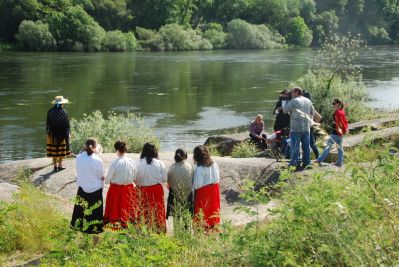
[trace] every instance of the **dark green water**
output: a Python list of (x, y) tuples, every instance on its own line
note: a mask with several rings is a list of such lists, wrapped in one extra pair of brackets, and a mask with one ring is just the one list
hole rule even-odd
[[(264, 114), (267, 127), (271, 127), (273, 119), (272, 111), (279, 91), (305, 72), (312, 55), (310, 48), (290, 50), (182, 52), (171, 52), (155, 53), (147, 52), (125, 53), (35, 53), (7, 52), (0, 55), (0, 161), (38, 157), (45, 155), (45, 121), (47, 110), (51, 107), (50, 102), (57, 95), (62, 95), (73, 102), (66, 107), (70, 117), (79, 118), (85, 113), (89, 113), (95, 110), (133, 111), (141, 114), (149, 125), (155, 128), (161, 140), (162, 150), (173, 150), (179, 146), (190, 148), (205, 141), (206, 137), (221, 130), (245, 126), (257, 113)], [(396, 90), (399, 83), (399, 48), (380, 47), (363, 55), (359, 63), (364, 69), (364, 77), (370, 89), (371, 96), (377, 100), (371, 103), (373, 106), (399, 107), (399, 94)], [(391, 97), (386, 98), (388, 90)]]

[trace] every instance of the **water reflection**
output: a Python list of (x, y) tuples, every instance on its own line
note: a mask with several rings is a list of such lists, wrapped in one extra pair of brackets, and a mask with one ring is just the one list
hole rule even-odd
[[(164, 150), (174, 149), (178, 146), (189, 148), (204, 142), (207, 136), (217, 131), (235, 128), (244, 129), (249, 121), (258, 113), (264, 114), (267, 128), (271, 129), (273, 121), (272, 111), (279, 91), (307, 71), (311, 54), (311, 49), (291, 49), (287, 50), (245, 51), (166, 52), (154, 53), (149, 52), (127, 53), (15, 53), (9, 52), (0, 54), (0, 139), (0, 161), (24, 158), (44, 156), (45, 133), (44, 129), (46, 113), (55, 95), (63, 95), (72, 101), (66, 108), (71, 117), (81, 118), (82, 114), (91, 112), (95, 110), (123, 112), (127, 111), (136, 112), (145, 118), (148, 124), (155, 128), (160, 138)], [(399, 76), (399, 48), (380, 47), (363, 55), (359, 64), (363, 66), (365, 79), (372, 90), (372, 96), (377, 99), (378, 106), (388, 100), (391, 106), (399, 107), (397, 89), (398, 81), (394, 78)], [(384, 100), (387, 90), (394, 96)]]

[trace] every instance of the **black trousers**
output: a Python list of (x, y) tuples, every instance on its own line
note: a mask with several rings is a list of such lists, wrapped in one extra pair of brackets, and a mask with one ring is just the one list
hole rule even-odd
[(267, 144), (265, 140), (266, 140), (267, 136), (264, 134), (262, 134), (263, 140), (260, 140), (251, 134), (249, 134), (250, 137), (252, 142), (254, 142), (258, 147), (262, 149), (266, 149), (267, 148)]

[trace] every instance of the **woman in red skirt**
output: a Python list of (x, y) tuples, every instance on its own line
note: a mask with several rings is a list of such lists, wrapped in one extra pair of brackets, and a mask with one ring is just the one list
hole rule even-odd
[(146, 224), (151, 228), (155, 229), (160, 232), (166, 232), (166, 221), (164, 197), (164, 193), (162, 184), (167, 182), (167, 172), (164, 163), (158, 159), (158, 153), (154, 144), (146, 143), (143, 148), (137, 170), (138, 170), (137, 179), (136, 181), (138, 192), (139, 211), (140, 221)]
[(207, 229), (211, 229), (220, 224), (220, 203), (219, 170), (218, 166), (211, 158), (210, 152), (206, 146), (200, 145), (194, 148), (194, 160), (196, 164), (194, 172), (194, 179), (193, 183), (194, 193), (194, 210), (195, 222)]
[(118, 158), (113, 161), (107, 171), (105, 179), (106, 184), (110, 183), (110, 187), (107, 194), (104, 218), (104, 223), (109, 223), (113, 225), (113, 228), (118, 228), (118, 224), (123, 227), (127, 227), (128, 222), (137, 223), (137, 213), (138, 209), (137, 200), (137, 195), (134, 182), (132, 181), (136, 180), (137, 174), (137, 169), (134, 161), (126, 157), (125, 154), (127, 150), (125, 141), (117, 141), (114, 145)]

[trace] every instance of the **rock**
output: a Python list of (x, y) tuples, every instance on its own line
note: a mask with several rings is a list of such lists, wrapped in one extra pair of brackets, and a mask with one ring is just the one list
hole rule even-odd
[(239, 144), (248, 139), (248, 134), (244, 133), (241, 133), (237, 134), (229, 135), (213, 136), (209, 137), (205, 142), (204, 145), (213, 148), (211, 149), (215, 149), (222, 155), (230, 155), (235, 145)]
[(387, 118), (382, 118), (370, 120), (361, 121), (349, 124), (348, 130), (350, 134), (354, 134), (359, 133), (365, 130), (369, 129), (373, 131), (375, 131), (379, 130), (383, 127), (386, 127), (395, 125), (399, 120), (399, 114), (392, 114)]
[(12, 201), (13, 199), (13, 195), (19, 191), (19, 186), (12, 184), (2, 180), (0, 180), (0, 201)]
[(19, 160), (17, 161), (8, 162), (1, 164), (0, 165), (0, 179), (7, 181), (11, 181), (17, 176), (22, 172), (20, 171), (28, 170), (33, 172), (44, 168), (53, 164), (50, 158), (38, 158), (36, 159)]

